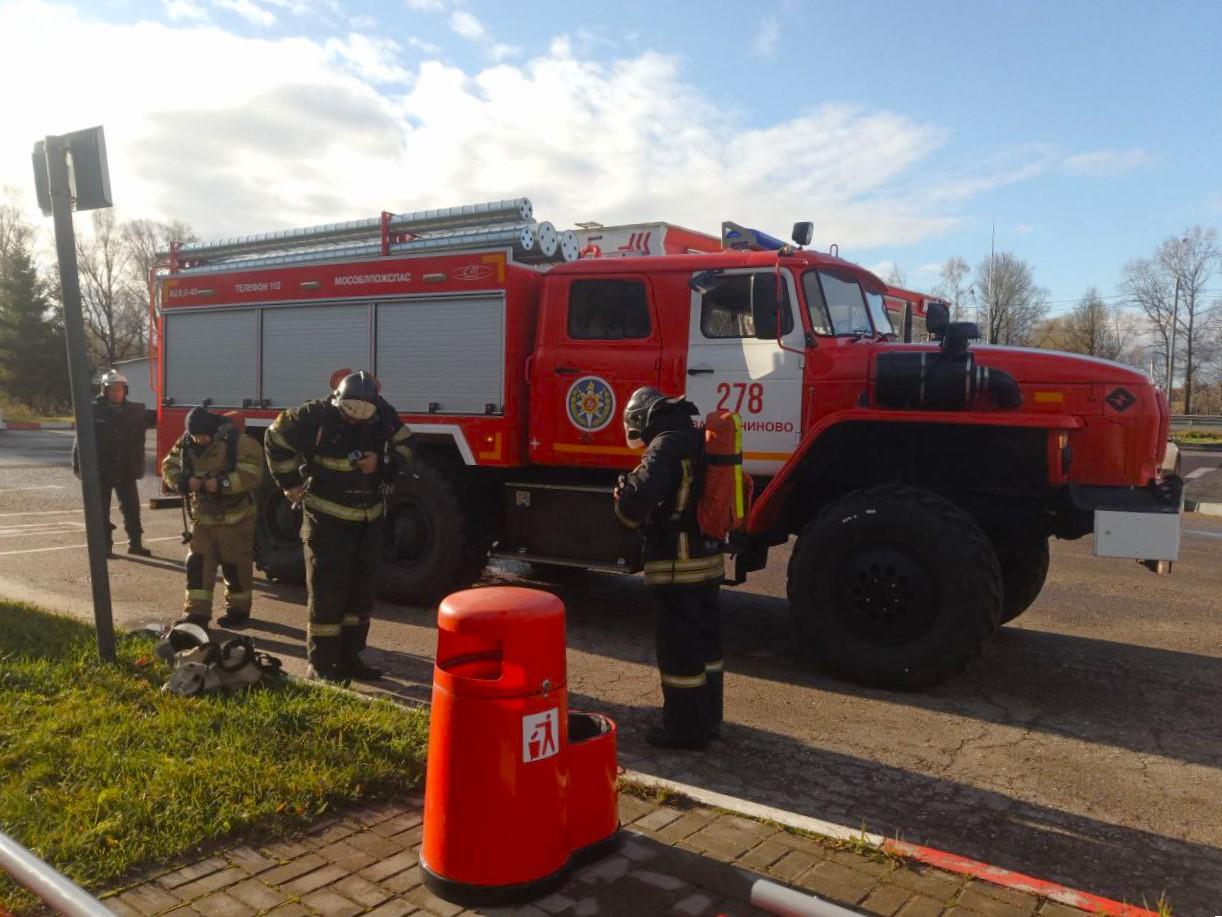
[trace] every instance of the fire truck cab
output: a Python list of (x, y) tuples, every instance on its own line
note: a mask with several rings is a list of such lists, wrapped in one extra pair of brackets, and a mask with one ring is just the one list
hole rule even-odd
[[(1178, 555), (1182, 484), (1160, 470), (1169, 418), (1165, 398), (1142, 373), (1115, 363), (1053, 352), (971, 346), (975, 326), (950, 322), (944, 303), (926, 306), (930, 343), (897, 343), (882, 280), (846, 259), (805, 249), (810, 224), (798, 224), (790, 244), (727, 222), (716, 250), (684, 243), (686, 251), (614, 256), (577, 243), (557, 262), (531, 263), (521, 223), (455, 229), (431, 212), (382, 219), (374, 242), (350, 242), (357, 223), (177, 248), (153, 283), (160, 454), (171, 448), (193, 404), (242, 409), (255, 436), (281, 409), (327, 393), (328, 378), (338, 368), (369, 368), (413, 432), (417, 464), (389, 496), (384, 590), (399, 602), (429, 602), (476, 577), (490, 557), (630, 573), (642, 568), (639, 537), (615, 522), (610, 496), (615, 477), (638, 460), (624, 440), (620, 412), (632, 390), (647, 384), (692, 400), (702, 412), (731, 409), (743, 417), (745, 469), (756, 478), (757, 499), (732, 574), (736, 581), (767, 565), (772, 548), (796, 537), (788, 567), (789, 598), (799, 633), (813, 655), (850, 679), (900, 688), (933, 684), (958, 672), (983, 650), (998, 626), (1022, 613), (1038, 596), (1048, 569), (1048, 540), (1094, 534), (1096, 554), (1167, 564)], [(297, 515), (270, 483), (260, 495), (258, 562), (270, 577), (292, 580), (302, 577)]]

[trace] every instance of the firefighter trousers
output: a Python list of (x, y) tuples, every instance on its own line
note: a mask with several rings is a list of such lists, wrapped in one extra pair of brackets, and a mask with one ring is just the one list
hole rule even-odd
[(219, 565), (225, 582), (225, 606), (227, 611), (249, 614), (252, 606), (253, 558), (255, 534), (255, 515), (252, 511), (246, 518), (232, 524), (194, 525), (186, 562), (187, 582), (185, 613), (194, 618), (210, 619), (211, 615), (216, 573)]
[(377, 588), (378, 573), (383, 545), (382, 519), (363, 522), (342, 520), (306, 507), (302, 529), (308, 601), (307, 656), (316, 669), (333, 669), (352, 662), (365, 647)]
[(718, 735), (722, 719), (723, 695), (723, 661), (719, 603), (720, 582), (708, 582), (697, 584), (672, 584), (650, 586), (658, 607), (656, 648), (663, 693), (663, 725), (669, 736), (680, 741), (700, 741)]
[[(142, 536), (142, 529), (140, 511), (140, 501), (137, 482), (134, 478), (114, 483), (102, 482), (102, 502), (103, 514), (112, 532), (115, 526), (109, 523), (112, 501), (112, 491), (117, 495), (125, 530), (130, 542), (140, 543)], [(109, 539), (113, 544), (113, 536), (108, 532)]]

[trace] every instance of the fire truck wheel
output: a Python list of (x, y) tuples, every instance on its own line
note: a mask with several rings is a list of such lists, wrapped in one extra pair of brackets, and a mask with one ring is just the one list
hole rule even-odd
[(481, 535), (474, 517), (465, 508), (460, 485), (450, 476), (427, 464), (414, 464), (410, 473), (401, 477), (390, 500), (387, 527), (387, 546), (380, 577), (381, 593), (389, 599), (406, 604), (431, 604), (456, 588), (468, 585), (478, 577), (487, 560), (487, 542)]
[(291, 506), (270, 475), (265, 475), (256, 496), (257, 508), (255, 554), (255, 563), (271, 580), (299, 584), (305, 582), (305, 567), (300, 534), (302, 511)]
[(1001, 619), (1002, 624), (1012, 621), (1025, 611), (1038, 597), (1044, 585), (1050, 562), (1048, 538), (1042, 537), (1031, 539), (995, 542), (995, 548), (1003, 579), (1003, 607)]
[(984, 650), (999, 624), (1002, 606), (1002, 577), (992, 545), (974, 520), (953, 503), (929, 491), (890, 484), (854, 492), (833, 503), (806, 526), (795, 546), (788, 570), (788, 595), (804, 643), (819, 660), (852, 681), (889, 688), (912, 689), (939, 683), (959, 673)]

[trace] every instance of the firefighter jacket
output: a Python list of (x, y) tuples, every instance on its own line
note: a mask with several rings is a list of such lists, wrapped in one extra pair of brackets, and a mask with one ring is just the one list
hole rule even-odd
[(698, 584), (721, 581), (725, 575), (720, 543), (703, 535), (697, 521), (697, 505), (700, 493), (700, 470), (703, 447), (702, 432), (692, 425), (678, 429), (660, 432), (650, 442), (638, 466), (622, 480), (615, 506), (616, 515), (627, 527), (642, 528), (645, 540), (645, 577), (649, 585)]
[[(110, 402), (103, 396), (97, 396), (92, 403), (92, 412), (99, 459), (100, 478), (104, 487), (113, 487), (121, 483), (143, 478), (145, 474), (145, 457), (146, 409), (142, 403), (125, 400), (117, 405)], [(80, 477), (79, 443), (74, 441), (72, 459), (73, 473)]]
[[(208, 446), (197, 447), (186, 433), (178, 440), (162, 462), (162, 477), (167, 486), (187, 498), (195, 525), (234, 525), (251, 517), (255, 511), (253, 496), (262, 481), (264, 462), (262, 446), (253, 437), (244, 435), (230, 423), (224, 422)], [(215, 492), (189, 490), (190, 477), (217, 479), (218, 486)]]
[[(347, 521), (364, 522), (377, 519), (383, 512), (382, 485), (389, 482), (413, 456), (407, 442), (410, 432), (387, 402), (379, 397), (377, 414), (367, 422), (355, 425), (348, 423), (338, 409), (328, 400), (316, 400), (282, 412), (268, 430), (265, 440), (269, 467), (279, 487), (284, 490), (305, 485), (304, 505), (308, 510)], [(379, 473), (363, 474), (354, 458), (370, 451), (380, 456)]]

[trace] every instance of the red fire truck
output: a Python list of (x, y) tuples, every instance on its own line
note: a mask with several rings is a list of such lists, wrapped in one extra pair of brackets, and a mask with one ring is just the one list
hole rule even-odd
[[(542, 261), (528, 201), (511, 201), (175, 247), (152, 282), (159, 454), (169, 450), (193, 405), (243, 411), (248, 432), (258, 436), (279, 410), (325, 394), (334, 370), (369, 368), (413, 432), (418, 463), (389, 496), (384, 592), (401, 603), (426, 603), (476, 578), (490, 557), (631, 573), (642, 568), (640, 543), (613, 518), (610, 493), (616, 476), (637, 460), (624, 441), (619, 411), (638, 385), (686, 395), (704, 412), (731, 409), (744, 418), (746, 470), (755, 477), (757, 498), (731, 576), (738, 581), (769, 563), (770, 549), (796, 536), (788, 567), (788, 597), (800, 636), (815, 656), (850, 679), (900, 688), (934, 684), (962, 670), (1002, 625), (1031, 605), (1045, 581), (1050, 537), (1074, 539), (1093, 532), (1096, 555), (1169, 563), (1178, 556), (1182, 482), (1160, 472), (1169, 420), (1166, 399), (1142, 373), (1116, 363), (1055, 352), (969, 345), (975, 326), (949, 322), (944, 304), (928, 304), (925, 321), (935, 343), (898, 343), (878, 277), (839, 256), (807, 250), (811, 224), (797, 224), (790, 244), (727, 222), (715, 251), (575, 258), (582, 242), (559, 233), (561, 262)], [(270, 483), (259, 496), (258, 564), (273, 579), (301, 580), (300, 518)]]
[(906, 342), (925, 342), (931, 339), (927, 326), (927, 316), (931, 305), (937, 304), (949, 310), (949, 305), (945, 300), (901, 288), (888, 286), (884, 294), (884, 303), (898, 340)]

